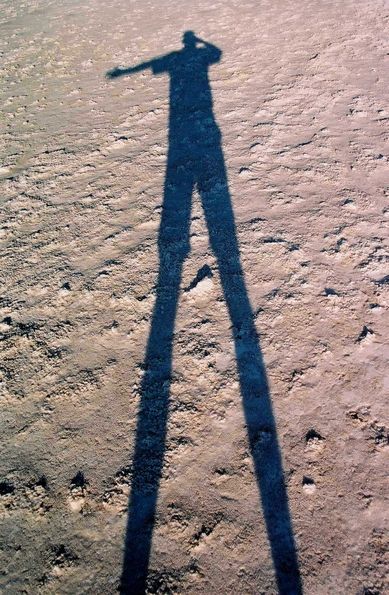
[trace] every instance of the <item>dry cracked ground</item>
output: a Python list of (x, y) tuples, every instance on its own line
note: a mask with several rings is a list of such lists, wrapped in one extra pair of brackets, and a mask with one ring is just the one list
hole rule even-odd
[[(388, 286), (388, 84), (387, 45), (388, 5), (379, 0), (126, 0), (0, 0), (1, 82), (1, 351), (0, 374), (1, 460), (0, 464), (1, 588), (6, 594), (109, 594), (119, 591), (142, 382), (146, 373), (145, 354), (156, 299), (159, 264), (158, 243), (168, 151), (169, 75), (146, 70), (111, 80), (105, 76), (109, 68), (132, 66), (182, 48), (182, 33), (189, 30), (222, 50), (222, 58), (208, 68), (214, 114), (220, 129), (244, 279), (267, 374), (278, 437), (261, 435), (259, 443), (278, 439), (303, 592), (310, 595), (333, 594), (382, 595), (389, 592), (385, 458), (388, 454), (388, 413), (385, 407), (389, 384), (385, 377)], [(195, 189), (191, 213), (190, 252), (184, 260), (174, 331), (167, 430), (146, 587), (147, 593), (230, 594), (275, 594), (279, 589), (252, 457), (238, 376), (233, 329), (223, 292), (218, 262), (212, 250), (200, 196)]]

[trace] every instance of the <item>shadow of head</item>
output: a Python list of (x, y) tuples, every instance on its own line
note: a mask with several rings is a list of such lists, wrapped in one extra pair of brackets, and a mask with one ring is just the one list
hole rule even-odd
[(185, 48), (190, 49), (194, 49), (198, 40), (194, 32), (190, 30), (184, 32), (182, 39), (183, 45), (184, 43)]

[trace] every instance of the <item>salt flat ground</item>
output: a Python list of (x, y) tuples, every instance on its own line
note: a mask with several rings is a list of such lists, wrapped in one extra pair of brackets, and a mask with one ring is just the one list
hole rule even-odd
[[(214, 113), (220, 129), (242, 267), (267, 374), (303, 588), (306, 594), (388, 594), (388, 547), (384, 473), (388, 444), (386, 359), (387, 239), (388, 122), (387, 5), (379, 0), (225, 0), (84, 0), (2, 0), (0, 13), (1, 87), (1, 359), (0, 412), (2, 428), (0, 501), (2, 589), (4, 593), (117, 593), (121, 574), (133, 456), (145, 354), (155, 300), (159, 264), (158, 243), (168, 145), (169, 79), (146, 71), (109, 81), (104, 74), (114, 66), (128, 67), (182, 48), (182, 32), (189, 30), (222, 50), (222, 59), (209, 68)], [(189, 254), (184, 262), (175, 327), (166, 447), (155, 518), (147, 588), (149, 593), (254, 594), (278, 592), (266, 526), (248, 442), (234, 350), (233, 333), (198, 192), (193, 193)]]

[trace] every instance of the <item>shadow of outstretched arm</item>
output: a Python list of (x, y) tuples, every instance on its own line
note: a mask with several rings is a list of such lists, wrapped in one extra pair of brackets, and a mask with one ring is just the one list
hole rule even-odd
[(114, 79), (122, 76), (129, 75), (148, 69), (153, 67), (153, 61), (149, 61), (140, 64), (133, 67), (123, 68), (116, 67), (106, 72), (106, 79)]

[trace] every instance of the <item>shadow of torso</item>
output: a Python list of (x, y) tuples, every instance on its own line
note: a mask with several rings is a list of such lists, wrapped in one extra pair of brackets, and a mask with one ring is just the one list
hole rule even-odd
[(182, 151), (181, 157), (186, 157), (188, 162), (198, 157), (213, 144), (220, 143), (220, 133), (213, 112), (213, 103), (209, 77), (209, 66), (219, 61), (222, 53), (218, 48), (185, 48), (179, 51), (174, 52), (153, 61), (152, 68), (154, 74), (169, 74), (170, 78), (169, 146), (169, 153), (171, 157), (173, 151)]

